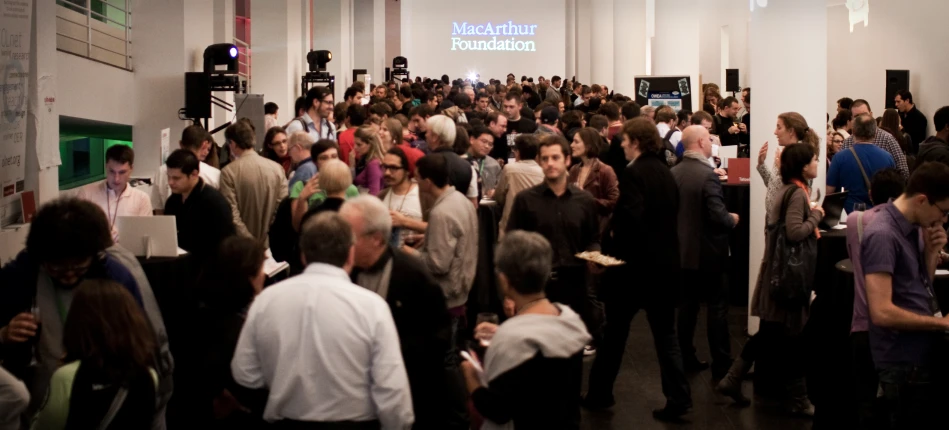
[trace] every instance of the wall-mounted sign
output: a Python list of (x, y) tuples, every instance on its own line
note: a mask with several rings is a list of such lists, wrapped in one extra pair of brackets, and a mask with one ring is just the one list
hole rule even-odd
[[(479, 24), (452, 22), (452, 50), (473, 51), (511, 51), (532, 52), (536, 51), (535, 40), (521, 40), (517, 37), (534, 37), (538, 24), (516, 24), (512, 21), (505, 22), (497, 24), (490, 22)], [(486, 36), (492, 36), (488, 40)]]

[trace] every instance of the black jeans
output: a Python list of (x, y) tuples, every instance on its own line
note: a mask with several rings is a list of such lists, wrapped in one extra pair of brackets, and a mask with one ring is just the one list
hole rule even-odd
[(888, 423), (892, 429), (914, 429), (937, 428), (945, 425), (944, 418), (947, 414), (942, 410), (946, 405), (945, 385), (941, 384), (941, 378), (936, 377), (933, 368), (908, 365), (897, 365), (878, 370), (880, 384), (883, 388), (884, 400), (888, 417)]
[(675, 331), (675, 308), (673, 303), (638, 303), (634, 300), (611, 297), (605, 300), (606, 321), (605, 336), (598, 350), (590, 375), (588, 397), (599, 399), (612, 399), (613, 386), (620, 369), (630, 330), (630, 325), (639, 309), (645, 310), (659, 360), (662, 390), (667, 400), (667, 405), (687, 407), (692, 406), (691, 390), (683, 368), (682, 357)]
[(880, 414), (875, 413), (875, 406), (879, 384), (878, 375), (873, 362), (870, 348), (868, 331), (851, 333), (851, 367), (853, 387), (853, 402), (854, 412), (853, 421), (857, 429), (866, 430), (880, 428), (878, 420)]
[(684, 361), (696, 360), (696, 351), (693, 342), (696, 324), (701, 301), (705, 301), (707, 305), (707, 336), (712, 362), (712, 373), (718, 380), (727, 373), (732, 361), (730, 339), (727, 320), (728, 302), (728, 288), (724, 280), (724, 273), (720, 271), (696, 270), (684, 270), (684, 277), (682, 301), (679, 308), (677, 323), (678, 338)]
[(554, 268), (545, 288), (547, 298), (552, 302), (560, 303), (568, 306), (578, 314), (584, 322), (589, 333), (593, 333), (597, 331), (593, 315), (593, 307), (589, 297), (586, 267), (582, 266)]

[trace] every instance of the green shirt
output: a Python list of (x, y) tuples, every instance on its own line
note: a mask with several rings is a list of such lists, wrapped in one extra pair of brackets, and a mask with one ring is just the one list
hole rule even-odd
[[(51, 378), (46, 399), (34, 418), (30, 430), (56, 430), (65, 428), (69, 416), (70, 400), (74, 380), (80, 365), (80, 361), (75, 361), (58, 368)], [(157, 389), (158, 381), (157, 372), (150, 370)]]
[[(291, 199), (295, 199), (299, 197), (305, 185), (305, 181), (299, 181), (295, 183), (290, 191), (289, 195)], [(310, 207), (321, 203), (326, 199), (326, 195), (325, 191), (321, 191), (314, 194), (308, 199)], [(350, 185), (346, 191), (346, 198), (348, 199), (359, 196), (359, 191), (354, 185)]]

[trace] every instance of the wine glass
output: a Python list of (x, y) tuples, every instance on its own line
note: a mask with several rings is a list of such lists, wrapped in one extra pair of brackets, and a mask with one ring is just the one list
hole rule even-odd
[(30, 366), (34, 367), (39, 365), (39, 355), (41, 328), (40, 309), (35, 299), (30, 309), (30, 312), (37, 327), (36, 333), (30, 341), (32, 344), (32, 354)]
[[(499, 318), (497, 314), (488, 312), (478, 313), (476, 320), (475, 329), (482, 323), (490, 323), (495, 325), (499, 325)], [(490, 344), (490, 339), (480, 338), (480, 342), (483, 347), (488, 347)]]

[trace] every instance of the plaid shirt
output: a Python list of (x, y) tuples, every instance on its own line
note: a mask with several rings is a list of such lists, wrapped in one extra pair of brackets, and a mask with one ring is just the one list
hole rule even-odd
[[(871, 143), (885, 150), (890, 153), (894, 160), (897, 168), (905, 179), (909, 179), (909, 170), (905, 155), (894, 137), (884, 130), (877, 129), (876, 134)], [(842, 150), (847, 150), (854, 145), (854, 136), (850, 135), (843, 143)]]

